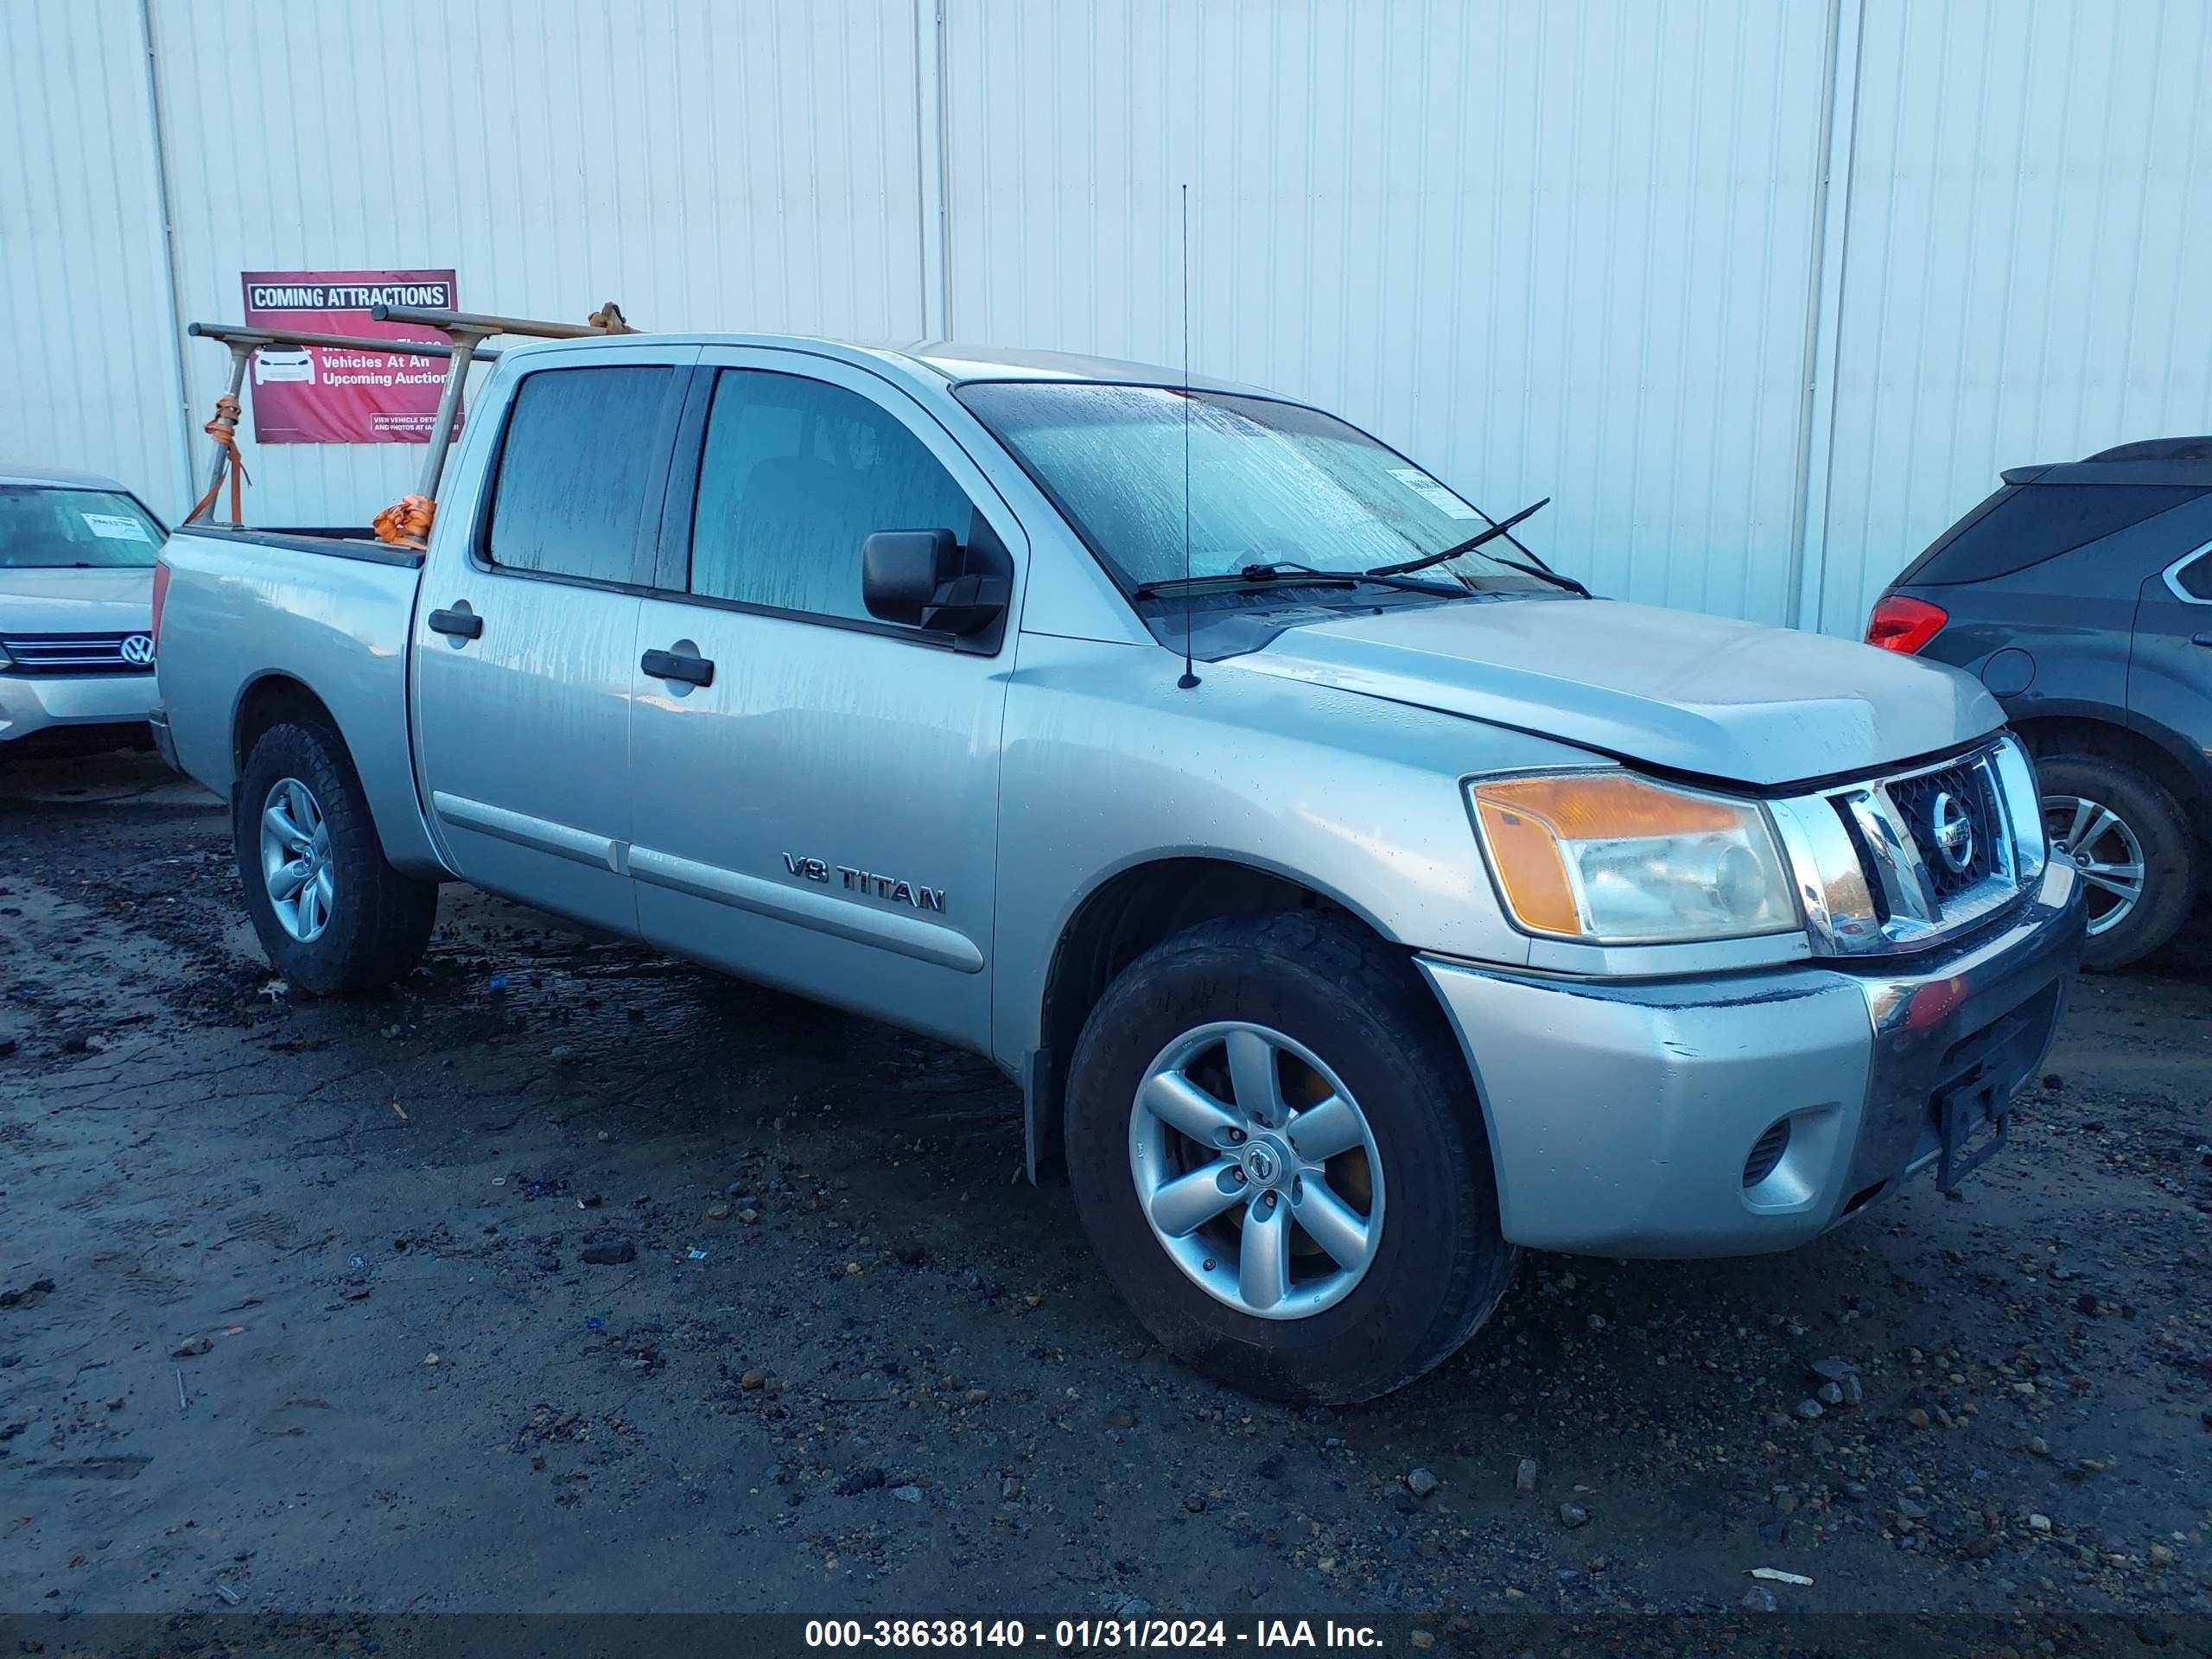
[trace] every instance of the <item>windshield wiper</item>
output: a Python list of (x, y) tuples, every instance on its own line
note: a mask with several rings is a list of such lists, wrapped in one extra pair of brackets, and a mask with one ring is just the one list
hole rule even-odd
[(1376, 568), (1363, 574), (1377, 576), (1401, 575), (1435, 566), (1469, 552), (1504, 534), (1547, 505), (1550, 498), (1543, 498), (1462, 542), (1434, 554), (1411, 560)]
[(1455, 598), (1467, 590), (1462, 586), (1403, 579), (1395, 571), (1325, 570), (1288, 560), (1247, 564), (1236, 571), (1147, 582), (1134, 589), (1136, 599), (1217, 588), (1237, 589), (1284, 583), (1299, 586), (1351, 587), (1364, 584)]
[(1582, 598), (1590, 599), (1594, 597), (1592, 592), (1578, 580), (1550, 569), (1535, 564), (1526, 564), (1494, 554), (1488, 556), (1493, 562), (1519, 571), (1567, 590)]

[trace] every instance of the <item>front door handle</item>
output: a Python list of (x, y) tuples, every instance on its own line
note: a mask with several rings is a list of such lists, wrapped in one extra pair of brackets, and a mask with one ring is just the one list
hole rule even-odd
[(483, 629), (483, 618), (466, 608), (454, 609), (442, 608), (432, 611), (428, 620), (431, 631), (453, 638), (468, 639), (480, 638)]
[(702, 687), (712, 685), (715, 664), (711, 659), (655, 649), (645, 652), (641, 659), (641, 668), (646, 675), (658, 679), (679, 681)]
[(2196, 633), (2193, 638), (2191, 643), (2195, 645), (2202, 647), (2212, 647), (2212, 632)]

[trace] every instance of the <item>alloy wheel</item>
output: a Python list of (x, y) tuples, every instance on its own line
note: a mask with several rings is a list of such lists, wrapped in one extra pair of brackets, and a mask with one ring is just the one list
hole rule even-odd
[(1234, 1020), (1200, 1027), (1170, 1043), (1149, 1066), (1132, 1105), (1128, 1147), (1138, 1202), (1158, 1242), (1186, 1275), (1218, 1300), (1252, 1317), (1279, 1319), (1307, 1318), (1342, 1300), (1374, 1262), (1385, 1217), (1382, 1168), (1368, 1120), (1345, 1084), (1311, 1052), (1280, 1031)]
[(2145, 862), (2143, 847), (2134, 830), (2113, 810), (2096, 800), (2069, 795), (2045, 795), (2040, 802), (2053, 856), (2071, 861), (2088, 888), (2088, 934), (2100, 935), (2121, 924), (2140, 902), (2145, 886)]
[(305, 944), (319, 938), (329, 925), (335, 902), (328, 824), (313, 791), (298, 779), (288, 777), (278, 780), (270, 790), (262, 811), (259, 840), (260, 860), (267, 893), (278, 923), (290, 938)]

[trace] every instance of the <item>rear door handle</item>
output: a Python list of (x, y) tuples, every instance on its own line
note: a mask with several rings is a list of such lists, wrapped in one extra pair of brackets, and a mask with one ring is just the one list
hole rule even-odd
[(480, 638), (483, 629), (483, 618), (469, 610), (441, 608), (430, 612), (428, 625), (433, 632), (453, 638), (470, 639)]
[(713, 683), (715, 664), (711, 659), (655, 649), (645, 652), (641, 659), (641, 668), (647, 676), (659, 679), (680, 681), (701, 687), (709, 686)]
[(2195, 645), (2202, 647), (2212, 647), (2212, 632), (2196, 633), (2193, 638), (2191, 643)]

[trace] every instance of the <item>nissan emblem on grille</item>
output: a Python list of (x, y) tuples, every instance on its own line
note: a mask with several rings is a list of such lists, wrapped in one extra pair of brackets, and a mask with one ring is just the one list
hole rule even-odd
[(145, 666), (154, 663), (156, 655), (154, 641), (149, 634), (134, 633), (124, 639), (118, 652), (124, 661), (134, 665)]
[(1976, 849), (1971, 815), (1964, 800), (1947, 791), (1936, 792), (1929, 809), (1931, 838), (1940, 860), (1954, 874), (1964, 874), (1972, 866)]

